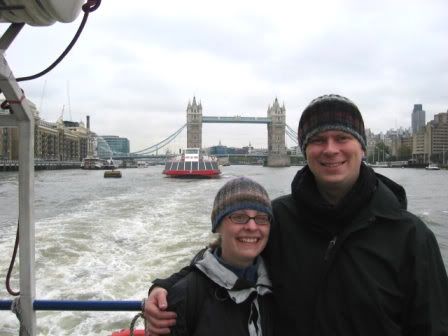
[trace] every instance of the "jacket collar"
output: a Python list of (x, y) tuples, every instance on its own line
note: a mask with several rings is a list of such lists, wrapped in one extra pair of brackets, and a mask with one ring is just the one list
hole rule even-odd
[(207, 249), (203, 255), (203, 258), (195, 263), (196, 268), (198, 269), (219, 286), (224, 288), (228, 291), (229, 295), (236, 303), (240, 303), (246, 300), (253, 292), (257, 292), (260, 296), (271, 292), (272, 285), (267, 273), (266, 267), (262, 258), (259, 255), (259, 263), (257, 272), (258, 274), (258, 279), (255, 286), (246, 286), (246, 288), (241, 288), (241, 280), (231, 271), (220, 263), (213, 254), (212, 249)]
[(388, 185), (385, 183), (382, 175), (377, 174), (378, 178), (378, 188), (374, 195), (372, 199), (369, 207), (371, 215), (377, 217), (381, 217), (390, 219), (395, 220), (399, 219), (402, 213), (402, 210), (405, 210), (407, 205), (406, 196), (404, 189), (399, 185), (393, 182), (395, 186)]
[(360, 177), (354, 187), (338, 205), (334, 207), (326, 203), (320, 195), (315, 184), (313, 175), (308, 166), (298, 171), (291, 185), (292, 189), (292, 196), (306, 211), (301, 215), (310, 228), (333, 236), (338, 235), (342, 232), (348, 233), (358, 230), (367, 226), (375, 220), (375, 217), (380, 217), (392, 219), (397, 219), (401, 216), (401, 211), (407, 207), (406, 193), (403, 187), (386, 177), (376, 173), (370, 168), (363, 164)]

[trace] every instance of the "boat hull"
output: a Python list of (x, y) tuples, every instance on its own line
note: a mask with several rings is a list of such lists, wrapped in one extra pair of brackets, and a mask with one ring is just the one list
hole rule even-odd
[(193, 170), (189, 171), (185, 170), (164, 170), (163, 173), (164, 174), (169, 177), (182, 178), (212, 178), (219, 177), (221, 173), (221, 171), (217, 170)]
[(440, 170), (440, 168), (437, 164), (433, 163), (430, 163), (429, 165), (424, 168), (427, 170)]

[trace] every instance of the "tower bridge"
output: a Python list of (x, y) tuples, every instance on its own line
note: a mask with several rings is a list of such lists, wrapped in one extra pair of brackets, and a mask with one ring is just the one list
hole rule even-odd
[(192, 103), (188, 103), (186, 114), (187, 114), (187, 147), (191, 148), (202, 148), (202, 123), (243, 123), (266, 124), (268, 135), (268, 149), (267, 166), (276, 167), (290, 166), (290, 159), (287, 154), (285, 138), (286, 128), (286, 110), (283, 103), (281, 107), (276, 97), (272, 105), (267, 108), (267, 117), (242, 117), (237, 115), (233, 117), (217, 116), (203, 116), (201, 103), (198, 104), (194, 96)]
[(171, 143), (186, 127), (187, 129), (187, 147), (194, 148), (202, 148), (202, 123), (230, 123), (253, 124), (266, 124), (268, 135), (268, 152), (266, 160), (267, 165), (273, 167), (281, 167), (290, 165), (290, 158), (287, 154), (285, 136), (287, 136), (297, 145), (298, 143), (296, 131), (286, 124), (286, 110), (283, 103), (281, 107), (276, 97), (272, 105), (267, 108), (267, 117), (225, 116), (204, 116), (202, 113), (202, 104), (197, 102), (194, 96), (193, 101), (188, 103), (186, 112), (187, 122), (175, 132), (163, 140), (155, 144), (143, 149), (129, 154), (119, 153), (113, 153), (113, 158), (121, 159), (132, 158), (147, 158), (157, 156), (159, 150)]

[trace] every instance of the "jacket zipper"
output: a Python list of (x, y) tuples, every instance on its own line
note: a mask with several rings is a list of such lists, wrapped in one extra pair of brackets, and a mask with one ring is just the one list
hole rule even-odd
[(336, 235), (329, 243), (329, 244), (326, 251), (324, 260), (327, 261), (329, 257), (331, 252), (335, 245), (338, 237)]

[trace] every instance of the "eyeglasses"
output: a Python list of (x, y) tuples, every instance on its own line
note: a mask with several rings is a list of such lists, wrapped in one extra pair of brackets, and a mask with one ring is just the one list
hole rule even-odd
[(262, 214), (257, 215), (253, 217), (252, 217), (244, 213), (235, 213), (228, 216), (228, 217), (233, 223), (238, 224), (245, 224), (249, 222), (249, 220), (253, 219), (257, 225), (266, 225), (270, 223), (270, 218), (268, 215)]

